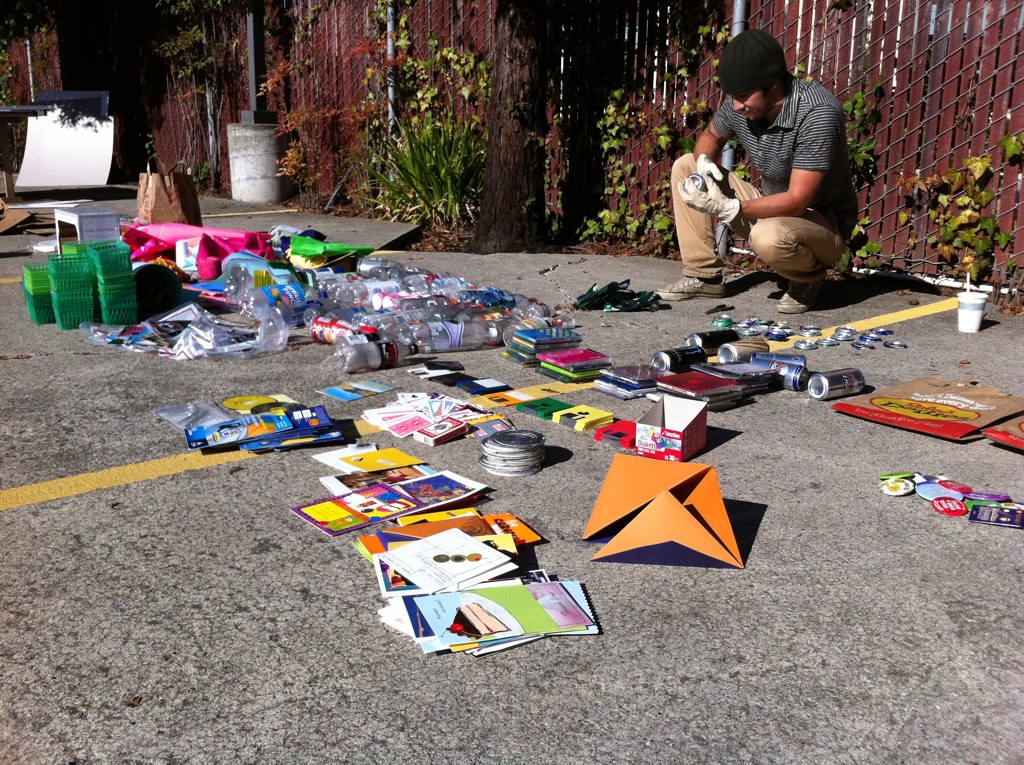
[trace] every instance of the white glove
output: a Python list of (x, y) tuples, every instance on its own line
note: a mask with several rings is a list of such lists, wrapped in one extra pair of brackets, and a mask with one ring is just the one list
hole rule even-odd
[(703, 154), (698, 156), (696, 169), (698, 174), (704, 177), (712, 177), (719, 182), (724, 181), (724, 176), (720, 168), (704, 154)]
[(681, 198), (689, 207), (714, 216), (727, 225), (731, 223), (740, 213), (740, 200), (726, 196), (716, 182), (724, 180), (724, 175), (718, 166), (704, 155), (700, 155), (697, 160), (697, 171), (701, 176), (712, 179), (705, 183), (706, 190), (697, 189), (689, 178), (683, 179), (677, 187)]

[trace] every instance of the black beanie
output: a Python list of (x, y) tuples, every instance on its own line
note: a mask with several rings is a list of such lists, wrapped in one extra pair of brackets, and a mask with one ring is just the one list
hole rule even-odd
[(719, 61), (718, 76), (722, 90), (729, 95), (746, 94), (786, 79), (788, 71), (782, 46), (774, 37), (758, 29), (748, 29), (735, 37), (725, 48)]

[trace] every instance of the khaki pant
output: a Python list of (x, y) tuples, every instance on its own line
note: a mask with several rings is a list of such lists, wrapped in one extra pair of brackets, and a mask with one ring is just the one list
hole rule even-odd
[[(755, 254), (785, 279), (803, 283), (819, 281), (825, 277), (827, 268), (835, 263), (846, 249), (846, 244), (830, 216), (810, 210), (801, 217), (781, 217), (756, 220), (737, 216), (730, 227), (737, 236), (746, 239)], [(671, 186), (675, 221), (685, 277), (713, 277), (721, 273), (724, 265), (716, 251), (713, 218), (686, 205), (678, 194), (678, 183), (696, 171), (696, 159), (693, 154), (686, 154), (674, 162), (671, 175)], [(730, 173), (727, 177), (729, 185), (739, 200), (749, 200), (762, 196), (757, 188)]]

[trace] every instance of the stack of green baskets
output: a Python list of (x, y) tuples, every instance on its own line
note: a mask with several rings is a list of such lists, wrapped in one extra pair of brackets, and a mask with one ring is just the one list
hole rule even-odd
[(85, 247), (91, 263), (96, 282), (100, 313), (102, 322), (108, 324), (134, 324), (138, 318), (138, 307), (136, 286), (131, 261), (131, 251), (128, 245), (120, 241), (88, 243)]
[(37, 324), (51, 324), (55, 322), (55, 316), (51, 296), (51, 290), (47, 264), (39, 263), (23, 265), (23, 289), (28, 313), (33, 322)]
[(53, 305), (56, 321), (60, 329), (74, 329), (84, 322), (88, 322), (94, 319), (95, 280), (89, 258), (84, 252), (66, 252), (59, 254), (53, 254), (49, 256), (47, 264)]

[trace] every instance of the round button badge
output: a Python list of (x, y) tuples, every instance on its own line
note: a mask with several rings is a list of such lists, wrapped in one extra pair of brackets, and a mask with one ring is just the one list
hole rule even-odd
[(973, 491), (972, 487), (957, 481), (948, 479), (938, 481), (938, 484), (943, 487), (962, 494), (968, 494)]
[(932, 501), (932, 506), (935, 511), (941, 514), (949, 516), (962, 516), (968, 513), (968, 509), (965, 503), (958, 499), (950, 497), (938, 497)]
[(914, 493), (916, 488), (913, 482), (905, 478), (893, 478), (882, 480), (879, 485), (881, 492), (889, 496), (907, 496)]
[(927, 482), (917, 483), (915, 490), (919, 496), (931, 502), (932, 501), (939, 498), (952, 498), (958, 500), (962, 500), (962, 494), (953, 490), (944, 487), (937, 483)]

